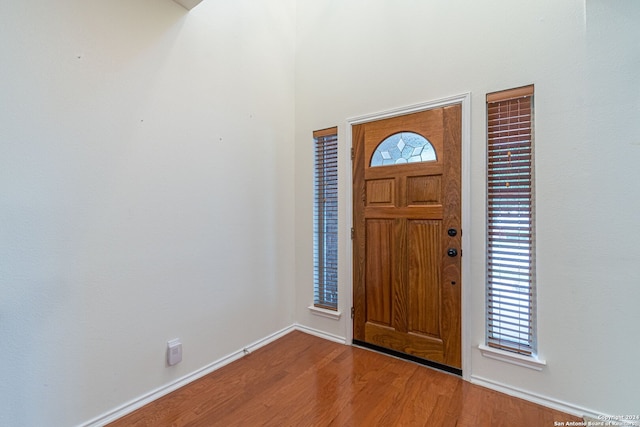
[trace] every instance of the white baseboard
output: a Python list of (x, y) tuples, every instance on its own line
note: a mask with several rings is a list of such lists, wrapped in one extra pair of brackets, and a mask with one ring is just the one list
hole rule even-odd
[[(198, 379), (232, 362), (241, 358), (246, 354), (254, 351), (280, 338), (293, 330), (301, 330), (305, 332), (312, 333), (312, 332), (298, 327), (298, 325), (291, 325), (266, 337), (256, 341), (193, 372), (174, 381), (126, 403), (108, 412), (80, 425), (80, 427), (101, 427), (122, 417), (165, 395), (170, 393), (189, 383)], [(327, 334), (318, 336), (326, 337)]]
[(580, 417), (587, 416), (598, 419), (598, 417), (603, 415), (592, 410), (572, 404), (524, 390), (495, 381), (484, 378), (479, 376), (471, 375), (470, 380), (471, 383), (481, 386), (516, 397), (547, 407), (563, 412)]
[(298, 324), (294, 324), (294, 329), (312, 335), (334, 342), (341, 344), (347, 344), (345, 337), (340, 336), (332, 334), (302, 325)]

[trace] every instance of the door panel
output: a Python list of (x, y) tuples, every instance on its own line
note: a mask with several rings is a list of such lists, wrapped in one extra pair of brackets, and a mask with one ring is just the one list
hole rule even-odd
[(423, 334), (435, 337), (440, 337), (440, 282), (439, 266), (440, 258), (439, 253), (429, 249), (435, 247), (440, 247), (441, 231), (440, 221), (410, 220), (407, 234), (408, 246), (409, 296), (409, 313), (414, 314), (409, 319), (409, 332)]
[(392, 286), (391, 282), (392, 276), (391, 271), (392, 267), (391, 256), (391, 252), (393, 244), (393, 220), (383, 220), (376, 219), (367, 222), (367, 240), (369, 240), (367, 258), (369, 261), (368, 278), (369, 288), (366, 295), (367, 317), (369, 321), (384, 325), (391, 326), (391, 296)]
[(409, 177), (407, 180), (407, 202), (408, 206), (423, 205), (441, 205), (441, 191), (441, 176), (438, 175), (434, 176), (421, 176)]
[[(354, 339), (456, 368), (461, 368), (460, 321), (461, 276), (460, 271), (460, 229), (461, 109), (459, 104), (353, 126), (354, 290)], [(426, 138), (436, 152), (436, 159), (425, 162), (370, 166), (373, 153), (382, 141), (399, 132), (411, 132)], [(420, 151), (419, 147), (407, 147), (400, 137), (395, 155)], [(378, 158), (389, 158), (389, 151), (377, 151)], [(448, 248), (456, 249), (458, 255), (448, 256)], [(455, 235), (449, 235), (448, 229), (456, 229)]]
[(367, 206), (378, 206), (383, 205), (390, 206), (394, 206), (395, 202), (395, 179), (379, 179), (377, 180), (370, 180), (366, 182), (367, 188), (366, 192), (367, 196)]

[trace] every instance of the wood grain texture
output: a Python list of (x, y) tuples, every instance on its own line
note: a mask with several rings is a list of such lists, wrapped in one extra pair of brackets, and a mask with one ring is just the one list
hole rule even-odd
[(406, 361), (400, 360), (368, 350), (338, 344), (296, 331), (214, 372), (179, 389), (112, 423), (111, 427), (140, 427), (173, 426), (177, 427), (258, 426), (434, 426), (480, 427), (509, 426), (528, 427), (551, 426), (554, 421), (582, 421), (575, 417), (471, 384), (457, 377)]
[[(447, 228), (460, 229), (461, 109), (456, 105), (365, 123), (354, 127), (352, 139), (354, 146), (353, 183), (354, 194), (353, 205), (355, 232), (354, 247), (354, 339), (461, 369), (460, 294), (460, 258), (447, 257), (447, 248), (452, 247), (460, 252), (460, 236), (452, 238), (447, 235)], [(437, 158), (433, 161), (374, 167), (370, 167), (370, 157), (378, 145), (388, 136), (399, 131), (411, 131), (426, 137), (433, 145)], [(365, 204), (358, 196), (365, 188), (367, 192)]]
[(419, 357), (438, 363), (443, 364), (445, 360), (443, 353), (443, 343), (442, 339), (423, 334), (413, 333), (408, 334), (398, 331), (393, 328), (369, 322), (365, 324), (365, 334), (367, 338), (367, 343)]
[(442, 193), (441, 176), (416, 176), (408, 178), (407, 183), (407, 205), (411, 206), (425, 204), (442, 204)]
[(440, 289), (441, 281), (439, 264), (441, 257), (439, 252), (428, 250), (432, 247), (441, 247), (441, 221), (415, 220), (417, 221), (409, 221), (407, 236), (409, 249), (408, 254), (409, 294), (409, 332), (425, 334), (439, 338), (441, 337), (440, 325), (441, 319), (440, 311), (441, 301)]
[(393, 274), (392, 277), (392, 303), (391, 307), (394, 330), (404, 333), (408, 332), (408, 292), (408, 276), (406, 268), (407, 250), (407, 221), (403, 218), (396, 218), (394, 221), (394, 239), (392, 255)]
[(394, 196), (395, 190), (394, 179), (382, 179), (378, 180), (371, 180), (366, 182), (366, 194), (365, 199), (367, 205), (386, 205), (393, 206), (394, 202)]
[[(446, 159), (443, 175), (443, 192), (446, 196), (443, 205), (444, 214), (442, 226), (443, 228), (441, 278), (442, 311), (450, 314), (447, 316), (442, 316), (441, 331), (445, 346), (444, 352), (447, 358), (446, 365), (461, 367), (462, 363), (461, 356), (461, 293), (462, 285), (461, 281), (462, 233), (461, 226), (462, 222), (461, 205), (461, 128), (462, 113), (460, 104), (452, 106), (445, 107), (443, 120), (444, 132), (444, 155)], [(449, 248), (457, 249), (458, 253), (457, 257), (450, 257), (446, 255)], [(454, 236), (448, 236), (447, 229), (455, 229), (458, 233)]]
[(372, 219), (366, 221), (366, 239), (369, 243), (366, 249), (367, 253), (368, 267), (366, 271), (367, 279), (366, 306), (367, 320), (386, 325), (391, 325), (392, 311), (392, 273), (393, 267), (392, 250), (394, 238), (394, 220), (386, 220)]
[(395, 208), (393, 207), (368, 207), (363, 210), (367, 218), (398, 218), (400, 217), (408, 219), (441, 219), (443, 214), (443, 207), (438, 205), (424, 205), (426, 206), (402, 207)]
[(400, 176), (407, 176), (426, 175), (430, 176), (437, 175), (441, 175), (443, 171), (442, 163), (435, 163), (427, 162), (425, 163), (412, 163), (397, 165), (392, 165), (381, 167), (365, 168), (365, 178), (368, 180), (377, 179), (394, 178)]
[(354, 156), (352, 162), (353, 185), (352, 190), (353, 218), (353, 267), (353, 319), (353, 338), (359, 340), (364, 340), (364, 330), (366, 302), (365, 301), (365, 259), (366, 255), (365, 246), (365, 218), (364, 214), (365, 204), (364, 153), (363, 154), (365, 129), (363, 125), (356, 125), (352, 127), (352, 148)]
[[(381, 167), (375, 167), (369, 168), (372, 156), (379, 143), (388, 137), (396, 133), (408, 131), (416, 133), (426, 138), (432, 145), (436, 153), (436, 158), (441, 155), (443, 140), (443, 131), (442, 127), (443, 113), (443, 109), (433, 109), (427, 114), (424, 112), (418, 112), (390, 118), (378, 120), (364, 124), (367, 128), (365, 136), (365, 143), (364, 156), (366, 168), (365, 169), (365, 178), (370, 179), (369, 173), (374, 173), (378, 169), (384, 169)], [(374, 126), (367, 125), (374, 122)]]

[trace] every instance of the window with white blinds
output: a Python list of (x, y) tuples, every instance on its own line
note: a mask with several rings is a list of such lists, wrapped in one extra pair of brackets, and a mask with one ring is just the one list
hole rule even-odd
[(487, 94), (487, 138), (488, 142), (487, 167), (487, 346), (514, 352), (524, 355), (533, 355), (536, 351), (535, 248), (533, 173), (534, 169), (533, 142), (533, 104), (534, 86), (525, 87)]
[(315, 149), (314, 210), (314, 306), (337, 311), (338, 293), (338, 168), (338, 152), (337, 127), (313, 132)]

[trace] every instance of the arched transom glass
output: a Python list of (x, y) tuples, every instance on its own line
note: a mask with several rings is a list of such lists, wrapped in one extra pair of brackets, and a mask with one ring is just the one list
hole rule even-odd
[(378, 146), (374, 152), (372, 157), (370, 166), (373, 167), (407, 163), (436, 161), (436, 154), (432, 145), (427, 139), (420, 135), (412, 132), (401, 132), (392, 135), (383, 140)]

